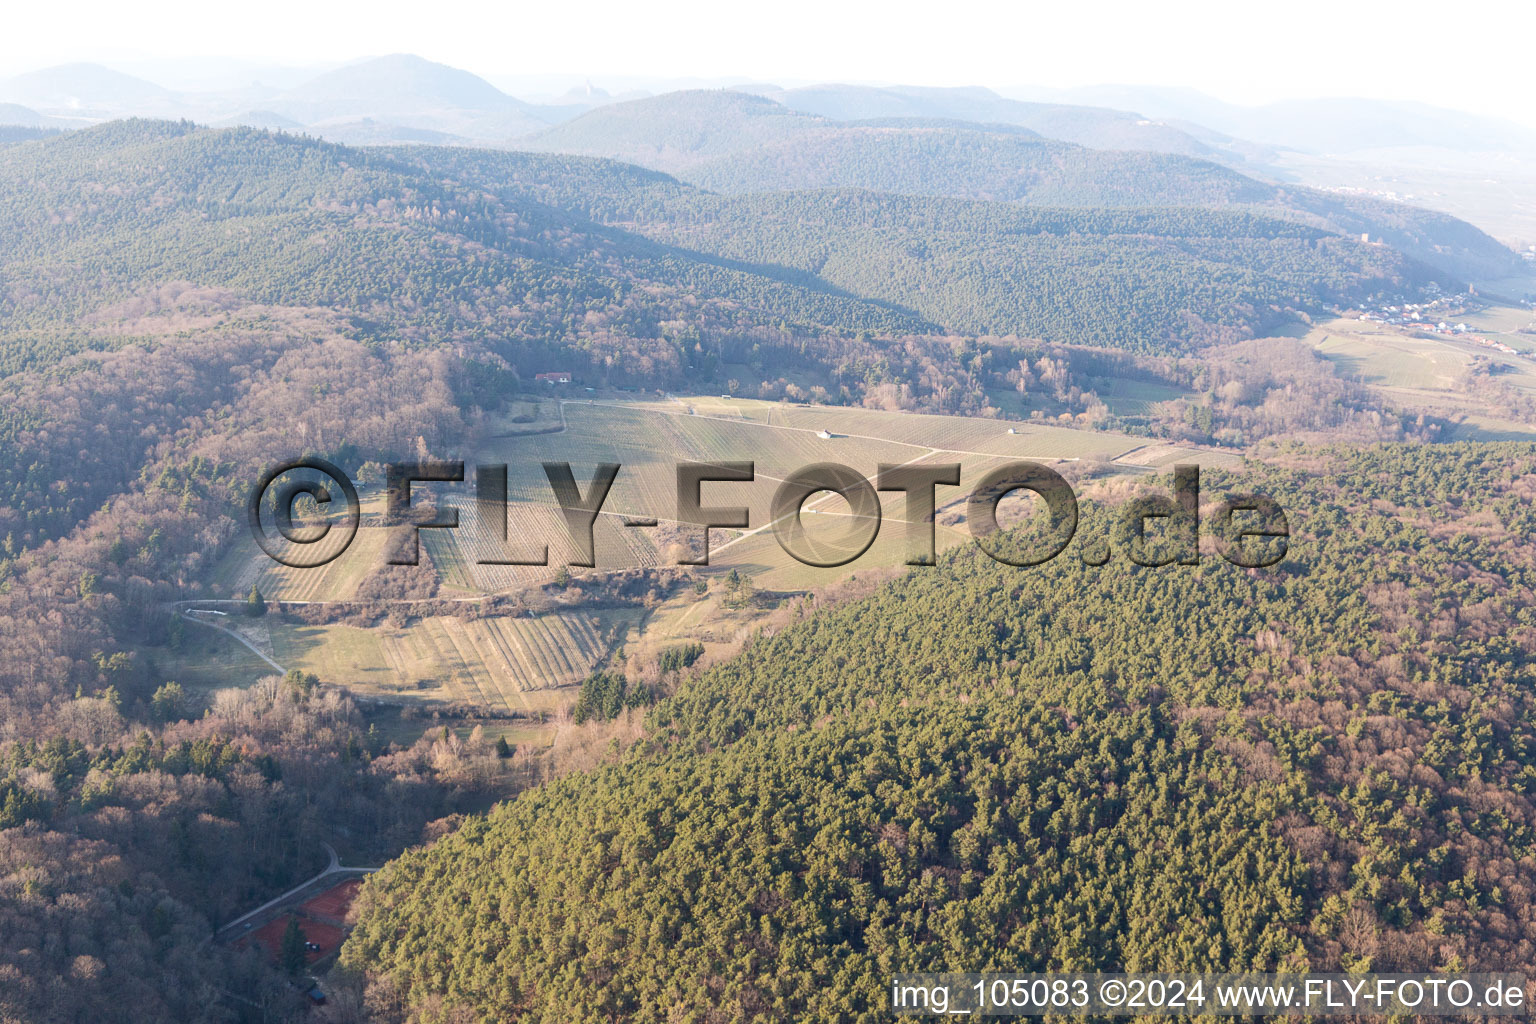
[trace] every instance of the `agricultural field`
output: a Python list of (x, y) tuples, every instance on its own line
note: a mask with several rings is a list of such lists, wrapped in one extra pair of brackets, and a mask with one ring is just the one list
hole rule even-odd
[(497, 425), (496, 432), (499, 436), (512, 436), (529, 435), (557, 430), (561, 428), (560, 409), (560, 397), (550, 394), (510, 401)]
[[(793, 471), (818, 462), (841, 462), (873, 478), (880, 464), (960, 463), (961, 485), (939, 488), (934, 534), (940, 551), (970, 541), (964, 499), (986, 471), (1018, 458), (1052, 462), (1073, 478), (1081, 462), (1096, 474), (1145, 474), (1183, 461), (1222, 466), (1237, 456), (1110, 433), (1078, 430), (1053, 424), (782, 404), (715, 396), (611, 396), (518, 403), (465, 463), (508, 465), (509, 521), (505, 543), (477, 508), (472, 472), (463, 485), (418, 485), (460, 516), (457, 530), (421, 530), (419, 539), (439, 578), (438, 600), (464, 601), (548, 583), (574, 553), (541, 463), (567, 460), (584, 491), (598, 462), (623, 466), (594, 528), (596, 571), (675, 564), (695, 530), (676, 523), (676, 465), (681, 461), (752, 461), (758, 476), (750, 483), (709, 483), (704, 504), (749, 508), (750, 528), (711, 530), (711, 565), (696, 570), (708, 589), (684, 588), (658, 607), (476, 619), (437, 614), (397, 617), (391, 626), (308, 625), (274, 613), (258, 619), (197, 613), (209, 626), (187, 626), (197, 649), (217, 650), (223, 678), (257, 678), (275, 670), (259, 653), (286, 670), (298, 668), (384, 705), (423, 709), (472, 707), (539, 718), (569, 708), (578, 684), (621, 646), (645, 658), (676, 642), (702, 641), (711, 654), (733, 650), (782, 596), (833, 585), (855, 574), (902, 566), (913, 549), (903, 494), (883, 491), (879, 525), (855, 518), (845, 500), (829, 491), (810, 498), (800, 518), (812, 543), (862, 538), (877, 525), (869, 550), (848, 566), (806, 567), (782, 550), (772, 530), (770, 503), (779, 483)], [(239, 537), (213, 580), (214, 595), (239, 600), (255, 585), (269, 602), (331, 602), (353, 600), (362, 581), (385, 562), (390, 532), (382, 526), (383, 496), (377, 487), (364, 487), (362, 524), (352, 545), (333, 562), (311, 569), (285, 568), (265, 556), (247, 536)], [(746, 573), (762, 600), (727, 608), (724, 576)], [(495, 565), (497, 559), (535, 556), (547, 545), (550, 565)], [(1163, 396), (1128, 394), (1123, 399), (1150, 402)], [(631, 527), (628, 520), (650, 518), (658, 525)], [(237, 631), (248, 647), (211, 626)]]
[(1093, 381), (1093, 390), (1113, 413), (1120, 416), (1145, 416), (1150, 414), (1158, 403), (1174, 400), (1189, 395), (1184, 390), (1162, 382), (1133, 380), (1122, 378), (1098, 378)]
[[(901, 464), (927, 459), (960, 462), (968, 471), (1006, 459), (1076, 460), (1084, 458), (1108, 461), (1147, 446), (1143, 439), (1041, 424), (839, 408), (796, 406), (739, 399), (690, 397), (618, 402), (575, 400), (564, 403), (565, 430), (558, 434), (490, 441), (476, 460), (508, 463), (514, 537), (535, 538), (533, 548), (549, 538), (552, 561), (564, 546), (564, 531), (553, 511), (553, 497), (540, 463), (547, 460), (569, 461), (582, 487), (598, 462), (618, 462), (622, 467), (594, 533), (599, 567), (646, 566), (663, 561), (652, 530), (623, 525), (628, 518), (650, 517), (675, 525), (677, 462), (752, 461), (757, 477), (753, 483), (710, 483), (706, 504), (747, 507), (753, 527), (768, 523), (770, 502), (779, 483), (792, 471), (819, 462), (840, 462), (873, 477), (880, 464)], [(498, 591), (553, 573), (528, 568), (474, 565), (470, 571), (479, 590)], [(474, 559), (494, 557), (500, 543), (474, 519), (461, 499), (460, 547)], [(718, 531), (716, 545), (738, 539), (731, 531)]]
[[(906, 524), (898, 520), (900, 500), (898, 496), (891, 518), (883, 518), (880, 531), (871, 545), (855, 562), (843, 567), (825, 568), (804, 565), (785, 552), (770, 530), (755, 532), (723, 547), (712, 557), (709, 575), (725, 575), (735, 570), (751, 575), (756, 588), (767, 591), (791, 592), (815, 589), (837, 583), (853, 574), (903, 565), (907, 557)], [(847, 514), (845, 504), (840, 512), (807, 509), (807, 533), (812, 536), (826, 535), (826, 539), (847, 536), (850, 532), (838, 525), (820, 529), (810, 521), (835, 518)], [(971, 539), (962, 528), (936, 523), (935, 528), (935, 547), (941, 552)]]
[[(1109, 459), (1143, 442), (1123, 435), (1027, 422), (844, 408), (822, 408), (792, 406), (784, 407), (779, 426), (812, 432), (825, 430), (834, 435), (822, 450), (822, 457), (835, 457), (859, 469), (860, 444), (839, 445), (835, 442), (865, 442), (877, 438), (905, 449), (901, 458), (883, 460), (904, 462), (927, 450), (961, 457), (954, 460), (964, 462), (963, 456), (991, 455), (1044, 460), (1092, 457)], [(848, 450), (858, 453), (849, 458)]]
[(436, 739), (445, 727), (461, 740), (468, 740), (477, 728), (488, 743), (502, 737), (515, 747), (536, 749), (549, 747), (555, 740), (557, 726), (535, 721), (492, 717), (489, 710), (484, 718), (472, 715), (443, 717), (424, 706), (408, 705), (374, 704), (362, 708), (365, 721), (381, 743), (396, 743), (407, 747), (427, 734)]
[[(774, 535), (771, 522), (713, 546), (707, 575), (716, 576), (736, 571), (750, 574), (759, 590), (793, 592), (829, 586), (856, 572), (902, 566), (913, 549), (913, 530), (922, 528), (907, 519), (904, 496), (897, 492), (881, 492), (881, 520), (873, 526), (866, 520), (858, 520), (846, 500), (832, 493), (814, 496), (806, 503), (801, 518), (808, 540), (854, 549), (874, 529), (874, 539), (865, 552), (847, 566), (826, 568), (804, 565), (784, 551)], [(967, 496), (987, 473), (1015, 460), (1004, 456), (972, 456), (961, 458), (943, 452), (918, 459), (919, 465), (957, 461), (962, 466), (959, 486), (936, 488), (936, 512), (933, 530), (935, 549), (940, 552), (973, 540), (965, 515)], [(1167, 470), (1177, 464), (1195, 464), (1207, 468), (1229, 468), (1242, 464), (1238, 453), (1156, 443), (1138, 445), (1101, 468), (1116, 474), (1142, 475)], [(1022, 511), (1032, 502), (1023, 494), (1003, 499), (999, 517), (1007, 523), (1011, 511)], [(1073, 459), (1060, 467), (1071, 474)]]
[(1441, 338), (1418, 338), (1396, 329), (1368, 322), (1338, 320), (1319, 327), (1309, 337), (1315, 350), (1333, 363), (1339, 376), (1389, 388), (1450, 390), (1471, 362), (1471, 354)]
[[(209, 597), (242, 599), (254, 585), (267, 600), (298, 601), (338, 601), (350, 599), (365, 576), (385, 562), (387, 530), (381, 525), (384, 513), (384, 496), (381, 488), (360, 489), (360, 525), (356, 535), (340, 556), (322, 565), (311, 568), (294, 568), (278, 563), (259, 549), (242, 522), (231, 548), (220, 561), (212, 576)], [(327, 554), (345, 538), (339, 530), (333, 530), (313, 553), (316, 557)]]
[(1492, 306), (1461, 318), (1475, 333), (1506, 344), (1522, 353), (1536, 351), (1536, 311), (1527, 308), (1506, 306)]
[[(1467, 374), (1476, 365), (1486, 366), (1497, 384), (1536, 398), (1536, 360), (1523, 354), (1504, 354), (1464, 338), (1415, 334), (1393, 327), (1351, 320), (1338, 320), (1317, 326), (1308, 336), (1317, 352), (1334, 363), (1340, 375), (1385, 391), (1399, 404), (1452, 420), (1457, 425), (1448, 440), (1531, 440), (1536, 437), (1536, 425), (1512, 416), (1493, 412), (1467, 393)], [(1528, 310), (1496, 307), (1464, 318), (1481, 336), (1506, 343), (1520, 351), (1536, 350), (1536, 338), (1521, 332), (1532, 316)]]
[[(794, 470), (819, 462), (840, 462), (873, 477), (879, 465), (927, 461), (960, 462), (969, 480), (1004, 460), (1023, 459), (1069, 462), (1088, 460), (1140, 471), (1181, 460), (1214, 461), (1219, 455), (1111, 433), (1080, 430), (1049, 424), (831, 407), (810, 407), (715, 396), (626, 397), (622, 399), (553, 399), (513, 404), (514, 411), (465, 462), (508, 465), (509, 524), (506, 544), (478, 514), (471, 479), (460, 485), (428, 485), (443, 506), (459, 510), (457, 530), (421, 530), (419, 541), (436, 568), (444, 598), (510, 592), (551, 579), (575, 553), (541, 464), (546, 461), (569, 461), (579, 486), (586, 489), (597, 463), (616, 462), (622, 467), (594, 528), (596, 560), (600, 570), (674, 564), (693, 528), (676, 523), (676, 469), (678, 462), (752, 461), (757, 469), (753, 483), (708, 483), (706, 505), (748, 508), (753, 530), (766, 526), (776, 486)], [(364, 488), (362, 527), (343, 555), (318, 568), (288, 568), (266, 557), (247, 536), (240, 535), (214, 575), (210, 596), (240, 599), (255, 585), (268, 601), (317, 602), (352, 600), (361, 581), (385, 562), (389, 532), (381, 525), (384, 499), (378, 488)], [(760, 540), (735, 530), (715, 530), (710, 537), (713, 548), (742, 540), (741, 565), (767, 565)], [(535, 557), (547, 546), (550, 565), (499, 565), (498, 560)], [(768, 580), (799, 590), (804, 574), (793, 573)], [(657, 527), (626, 525), (631, 519), (657, 519)], [(824, 497), (808, 508), (830, 515)], [(883, 556), (878, 550), (866, 555), (865, 565)], [(886, 496), (888, 518), (898, 497)]]
[[(538, 498), (511, 499), (509, 506), (508, 540), (504, 545), (489, 524), (481, 522), (472, 501), (458, 503), (461, 523), (452, 540), (458, 553), (448, 566), (462, 571), (463, 576), (444, 576), (444, 582), (459, 587), (466, 578), (473, 589), (485, 593), (505, 593), (552, 579), (561, 566), (576, 556), (576, 550), (545, 482), (543, 486), (546, 493)], [(594, 562), (604, 569), (652, 566), (659, 564), (661, 556), (649, 530), (624, 527), (624, 517), (612, 509), (620, 504), (618, 494), (630, 469), (626, 465), (593, 528)], [(545, 553), (549, 565), (497, 565), (495, 560), (511, 558), (535, 558)], [(591, 467), (572, 461), (578, 485), (586, 488)]]
[(317, 625), (269, 622), (274, 657), (286, 668), (300, 668), (366, 696), (407, 703), (456, 704), (529, 712), (556, 710), (570, 696), (558, 691), (579, 684), (626, 635), (638, 613), (623, 611), (549, 613), (533, 617), (497, 617), (466, 620), (443, 615), (410, 620), (406, 625), (363, 629), (343, 624)]
[(782, 407), (782, 403), (730, 397), (724, 395), (716, 396), (696, 396), (668, 397), (668, 402), (685, 410), (691, 410), (694, 415), (740, 419), (747, 421), (769, 424), (773, 422), (773, 414)]
[[(466, 559), (458, 540), (460, 530), (424, 529), (419, 534), (421, 547), (429, 556), (438, 575), (441, 587), (449, 591), (472, 592), (478, 588), (472, 573), (472, 566)], [(461, 525), (466, 519), (462, 511), (460, 517)]]
[(366, 628), (340, 623), (312, 625), (271, 614), (258, 619), (191, 613), (180, 648), (145, 648), (141, 654), (153, 660), (161, 676), (195, 687), (248, 683), (280, 671), (261, 657), (270, 657), (282, 670), (299, 669), (365, 697), (425, 706), (459, 704), (509, 711), (554, 712), (570, 701), (570, 691), (627, 639), (643, 615), (635, 609), (589, 611), (562, 611), (522, 617), (501, 616), (466, 620), (444, 615), (412, 619), (404, 625)]
[[(712, 544), (710, 567), (701, 571), (717, 577), (735, 571), (750, 574), (757, 589), (790, 593), (831, 585), (855, 573), (903, 565), (922, 535), (911, 536), (921, 525), (907, 520), (905, 497), (899, 492), (879, 492), (881, 510), (878, 524), (858, 518), (846, 500), (830, 492), (816, 495), (806, 502), (800, 518), (808, 542), (842, 550), (856, 549), (871, 531), (875, 537), (865, 552), (845, 567), (806, 566), (783, 550), (766, 515), (756, 529)], [(1012, 460), (995, 456), (960, 457), (944, 452), (917, 457), (914, 464), (960, 463), (960, 485), (937, 487), (934, 545), (939, 552), (971, 539), (964, 525), (964, 505), (969, 492), (987, 472)]]
[[(1536, 390), (1536, 363), (1526, 357), (1497, 352), (1464, 337), (1426, 334), (1382, 324), (1346, 319), (1319, 325), (1307, 336), (1317, 352), (1334, 362), (1341, 375), (1382, 387), (1450, 391), (1475, 358), (1481, 357), (1503, 368), (1500, 378), (1519, 387)], [(1462, 317), (1476, 335), (1509, 345), (1519, 352), (1536, 351), (1536, 335), (1523, 332), (1533, 324), (1532, 311), (1508, 307), (1495, 307)]]
[(1243, 457), (1239, 452), (1161, 443), (1155, 443), (1140, 447), (1118, 457), (1114, 463), (1117, 468), (1128, 468), (1139, 467), (1156, 471), (1165, 471), (1179, 464), (1194, 464), (1206, 468), (1233, 468), (1242, 464)]

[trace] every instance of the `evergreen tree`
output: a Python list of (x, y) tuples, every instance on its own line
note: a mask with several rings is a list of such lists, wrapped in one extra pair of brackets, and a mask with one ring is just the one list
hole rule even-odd
[(156, 690), (151, 699), (151, 712), (156, 721), (164, 723), (177, 720), (182, 714), (185, 698), (184, 689), (175, 681), (164, 684)]
[(305, 968), (307, 961), (306, 939), (300, 927), (298, 917), (291, 915), (280, 940), (279, 955), (279, 964), (288, 974), (296, 976)]

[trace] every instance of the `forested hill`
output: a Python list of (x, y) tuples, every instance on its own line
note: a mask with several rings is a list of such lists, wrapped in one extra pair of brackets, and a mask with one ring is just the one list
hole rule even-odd
[(371, 973), (380, 990), (475, 1021), (661, 1019), (682, 1008), (734, 1020), (883, 1021), (886, 978), (900, 970), (1502, 970), (1531, 963), (1536, 871), (1533, 639), (1523, 624), (1535, 581), (1529, 496), (1536, 451), (1526, 445), (1271, 451), (1272, 468), (1203, 483), (1207, 497), (1261, 486), (1285, 506), (1294, 532), (1288, 557), (1272, 570), (1242, 570), (1208, 554), (1198, 568), (1085, 567), (1074, 551), (1034, 570), (1011, 569), (968, 549), (850, 605), (821, 611), (692, 680), (648, 718), (650, 738), (615, 765), (526, 794), (430, 848), (409, 853), (369, 881), (344, 962)]
[(1209, 161), (1177, 153), (1095, 149), (1039, 137), (1017, 126), (918, 118), (866, 121), (837, 121), (789, 109), (765, 98), (726, 91), (677, 93), (602, 107), (523, 142), (531, 148), (622, 159), (674, 174), (720, 193), (852, 187), (899, 193), (1087, 207), (1253, 205), (1343, 234), (1370, 234), (1447, 273), (1464, 279), (1504, 277), (1519, 270), (1515, 255), (1486, 234), (1454, 218), (1404, 205), (1271, 183)]
[(434, 148), (359, 149), (249, 129), (210, 131), (182, 123), (136, 121), (0, 147), (0, 267), (8, 286), (0, 298), (0, 363), (11, 369), (105, 344), (104, 325), (119, 324), (134, 297), (173, 281), (232, 290), (247, 300), (285, 307), (326, 307), (371, 341), (477, 345), (525, 374), (557, 361), (576, 371), (671, 385), (710, 373), (701, 352), (784, 352), (842, 362), (826, 336), (898, 337), (956, 330), (1166, 353), (1263, 332), (1301, 313), (1416, 290), (1433, 278), (1457, 286), (1386, 247), (1365, 245), (1313, 226), (1236, 212), (1053, 210), (932, 198), (847, 193), (718, 197), (638, 167), (567, 157)]
[(1219, 165), (1178, 155), (1092, 149), (1045, 138), (1021, 126), (914, 117), (839, 122), (789, 109), (765, 98), (727, 91), (693, 91), (605, 106), (527, 140), (528, 148), (620, 159), (671, 172), (713, 190), (734, 192), (784, 188), (860, 187), (886, 191), (1086, 205), (1156, 205), (1266, 201), (1274, 189)]
[(1173, 351), (1282, 328), (1300, 312), (1316, 315), (1333, 306), (1348, 306), (1367, 294), (1412, 293), (1436, 280), (1450, 291), (1456, 280), (1405, 258), (1398, 252), (1288, 221), (1248, 213), (1190, 208), (1099, 210), (1048, 208), (842, 190), (724, 197), (698, 196), (672, 206), (668, 216), (625, 225), (671, 244), (752, 263), (796, 268), (853, 294), (907, 305), (930, 321), (967, 333), (1036, 336), (1142, 352)]
[(931, 322), (959, 332), (1043, 338), (1144, 352), (1178, 351), (1279, 328), (1301, 312), (1313, 314), (1375, 294), (1410, 293), (1434, 281), (1448, 289), (1460, 288), (1458, 280), (1409, 259), (1387, 246), (1369, 245), (1301, 221), (1242, 208), (1054, 208), (853, 190), (716, 195), (631, 165), (579, 157), (429, 148), (392, 150), (396, 158), (516, 200), (531, 199), (686, 250), (798, 275), (792, 278), (909, 309)]
[(370, 151), (247, 129), (208, 131), (185, 123), (129, 121), (0, 149), (0, 270), (8, 286), (0, 298), (0, 328), (27, 331), (38, 356), (79, 343), (68, 335), (129, 298), (172, 280), (236, 290), (248, 299), (283, 306), (323, 306), (355, 317), (361, 331), (414, 342), (483, 341), (519, 364), (590, 345), (619, 366), (655, 360), (656, 351), (638, 351), (641, 340), (659, 340), (661, 322), (686, 318), (701, 330), (734, 330), (747, 307), (749, 322), (799, 321), (809, 327), (892, 332), (924, 330), (921, 320), (891, 309), (677, 252), (625, 233), (606, 230), (541, 203), (466, 189)]
[[(185, 123), (135, 121), (0, 146), (0, 536), (24, 548), (61, 536), (134, 482), (144, 456), (252, 386), (225, 375), (253, 343), (276, 359), (303, 338), (361, 343), (381, 354), (445, 352), (463, 372), (453, 402), (492, 402), (510, 379), (561, 368), (595, 383), (723, 389), (735, 375), (763, 395), (830, 383), (835, 401), (859, 402), (886, 381), (901, 379), (911, 401), (977, 412), (1035, 339), (1169, 354), (1267, 331), (1300, 313), (1418, 289), (1431, 275), (1394, 251), (1243, 211), (1050, 209), (856, 192), (719, 197), (644, 168), (585, 158), (463, 149), (359, 149), (252, 129), (204, 130)], [(91, 355), (123, 348), (151, 351), (172, 341), (197, 345), (198, 360), (168, 359), (180, 375), (135, 386), (183, 400), (147, 403), (123, 394), (116, 361)], [(959, 343), (944, 331), (997, 335), (999, 342)], [(335, 445), (358, 443), (350, 431), (321, 431)]]
[(828, 84), (763, 93), (787, 107), (839, 120), (862, 120), (884, 117), (956, 118), (972, 122), (1011, 124), (1025, 127), (1046, 137), (1098, 149), (1141, 150), (1179, 154), (1238, 165), (1244, 162), (1242, 152), (1260, 156), (1263, 148), (1198, 128), (1201, 138), (1163, 121), (1152, 121), (1125, 110), (1067, 104), (1026, 102), (1006, 98), (985, 88), (877, 87)]

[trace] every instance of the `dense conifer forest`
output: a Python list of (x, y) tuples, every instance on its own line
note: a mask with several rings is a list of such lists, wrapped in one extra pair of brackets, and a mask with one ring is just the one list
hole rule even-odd
[(843, 607), (820, 611), (690, 682), (648, 715), (649, 738), (616, 765), (527, 793), (428, 850), (407, 854), (369, 884), (346, 958), (392, 1001), (473, 1019), (659, 1019), (709, 1006), (731, 1019), (874, 1020), (885, 1016), (885, 977), (902, 970), (1373, 970), (1516, 969), (1531, 958), (1533, 804), (1530, 603), (1529, 445), (1278, 450), (1239, 475), (1204, 482), (1209, 494), (1262, 488), (1282, 503), (1294, 528), (1287, 557), (1272, 569), (1242, 570), (1208, 554), (1198, 567), (1087, 566), (1072, 553), (1027, 571), (997, 563), (971, 548)]

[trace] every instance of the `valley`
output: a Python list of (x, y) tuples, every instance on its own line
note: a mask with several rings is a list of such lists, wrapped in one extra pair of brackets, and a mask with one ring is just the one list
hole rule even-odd
[[(955, 462), (961, 466), (960, 486), (940, 489), (934, 530), (939, 552), (971, 542), (962, 507), (973, 483), (998, 465), (1022, 459), (1053, 465), (1070, 477), (1110, 485), (1183, 463), (1218, 469), (1241, 465), (1240, 452), (1053, 425), (1043, 418), (1017, 421), (797, 405), (718, 395), (663, 394), (644, 398), (616, 390), (562, 398), (583, 388), (556, 384), (513, 404), (507, 421), (487, 427), (485, 441), (461, 455), (469, 465), (507, 463), (512, 543), (549, 545), (550, 566), (481, 565), (508, 553), (475, 511), (470, 485), (416, 485), (461, 515), (458, 530), (421, 530), (433, 593), (421, 598), (373, 596), (368, 577), (387, 574), (383, 490), (362, 488), (362, 527), (342, 555), (316, 568), (284, 567), (262, 554), (248, 536), (237, 538), (215, 571), (206, 598), (180, 601), (180, 614), (201, 626), (184, 632), (181, 651), (146, 646), (141, 654), (174, 675), (174, 666), (207, 658), (220, 664), (219, 685), (249, 684), (274, 672), (309, 672), (381, 712), (486, 722), (493, 732), (553, 745), (587, 676), (627, 659), (640, 663), (678, 645), (702, 643), (711, 660), (725, 657), (802, 595), (834, 589), (863, 573), (881, 579), (904, 567), (909, 529), (900, 493), (884, 493), (879, 534), (870, 549), (848, 566), (824, 569), (803, 565), (784, 552), (770, 530), (769, 501), (786, 474), (816, 462), (837, 461), (872, 477), (879, 463)], [(748, 530), (713, 529), (709, 566), (677, 567), (697, 529), (676, 522), (676, 469), (680, 461), (754, 461), (758, 478), (751, 484), (711, 483), (708, 504), (748, 507)], [(541, 464), (552, 459), (571, 463), (579, 481), (599, 461), (619, 461), (623, 467), (594, 527), (597, 568), (560, 567), (571, 551)], [(847, 503), (826, 493), (806, 505), (811, 538), (843, 534)], [(604, 577), (657, 573), (647, 596), (604, 598)], [(753, 599), (735, 603), (726, 589), (733, 574), (750, 580)], [(245, 598), (254, 587), (268, 610), (255, 620), (245, 615)], [(653, 530), (625, 526), (632, 518), (657, 518)], [(582, 587), (568, 598), (557, 579), (563, 575)]]
[[(225, 60), (201, 82), (78, 62), (0, 76), (0, 1022), (23, 1024), (461, 1024), (522, 1021), (885, 1022), (891, 975), (904, 972), (1269, 972), (1533, 976), (1536, 948), (1536, 282), (1522, 167), (1536, 138), (1517, 123), (1400, 100), (1311, 98), (1351, 68), (1382, 81), (1391, 67), (1335, 59), (1294, 98), (1244, 107), (1182, 88), (860, 85), (845, 46), (832, 81), (676, 78), (530, 92), (389, 46), (378, 56), (259, 71)], [(774, 499), (797, 472), (821, 463), (854, 472), (958, 466), (928, 516), (894, 488), (861, 505), (821, 489), (794, 511)], [(1019, 461), (1050, 469), (1072, 492), (1073, 540), (1041, 563), (1047, 502), (1019, 487), (989, 506), (982, 480)], [(550, 38), (482, 32), (482, 19), (400, 19), (413, 37), (491, 38), (527, 63), (612, 27), (585, 10), (581, 29)], [(697, 502), (731, 524), (706, 530), (679, 494), (679, 465), (746, 462), (753, 476), (704, 482)], [(1250, 38), (1185, 63), (1192, 76), (1225, 54), (1257, 74), (1265, 50)], [(608, 464), (619, 466), (586, 535), (573, 508)], [(399, 465), (420, 466), (405, 513), (385, 495)], [(97, 29), (90, 17), (47, 38), (65, 46)], [(349, 32), (397, 31), (371, 10)]]

